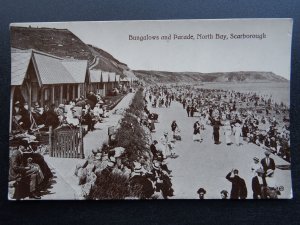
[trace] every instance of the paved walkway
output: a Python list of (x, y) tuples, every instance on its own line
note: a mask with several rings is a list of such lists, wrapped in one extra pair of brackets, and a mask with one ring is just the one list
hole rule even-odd
[[(82, 165), (85, 161), (85, 159), (63, 158), (56, 158), (45, 155), (45, 160), (54, 173), (54, 180), (52, 184), (48, 194), (42, 196), (42, 199), (53, 200), (65, 200), (82, 199), (81, 192), (81, 188), (78, 184), (78, 178), (74, 174), (75, 169), (78, 164)], [(130, 93), (125, 96), (115, 108), (109, 112), (109, 118), (105, 118), (104, 122), (96, 125), (96, 129), (92, 132), (87, 133), (87, 134), (84, 138), (84, 153), (86, 158), (92, 153), (92, 149), (95, 149), (102, 146), (103, 143), (108, 140), (108, 127), (112, 126), (116, 126), (121, 118), (122, 118), (122, 114), (113, 112), (119, 112), (127, 108), (130, 104), (135, 93)]]
[[(173, 101), (170, 108), (153, 108), (149, 105), (149, 110), (159, 114), (159, 123), (155, 124), (157, 132), (153, 134), (153, 139), (159, 140), (164, 131), (168, 131), (171, 136), (171, 121), (176, 120), (181, 131), (182, 141), (177, 141), (175, 145), (175, 153), (180, 156), (175, 159), (168, 159), (168, 165), (172, 172), (173, 177), (172, 180), (174, 190), (175, 198), (193, 199), (198, 198), (197, 191), (200, 187), (206, 188), (207, 193), (204, 198), (220, 198), (220, 191), (224, 189), (230, 192), (231, 188), (231, 183), (224, 178), (233, 168), (237, 168), (241, 177), (245, 179), (248, 191), (248, 198), (252, 198), (252, 191), (251, 186), (252, 176), (250, 168), (253, 157), (264, 158), (264, 150), (260, 147), (253, 144), (248, 144), (243, 142), (243, 145), (239, 147), (235, 145), (229, 146), (225, 145), (225, 138), (220, 128), (220, 139), (222, 143), (219, 145), (215, 145), (212, 138), (212, 126), (206, 126), (206, 130), (202, 132), (204, 141), (201, 143), (192, 141), (193, 125), (197, 118), (187, 117), (186, 111), (183, 109), (182, 105)], [(282, 185), (285, 189), (279, 198), (291, 198), (291, 170), (275, 169), (275, 178), (278, 186)], [(288, 165), (289, 163), (277, 156), (271, 155), (277, 165)], [(234, 141), (234, 136), (231, 140)]]
[[(103, 122), (104, 123), (99, 123), (95, 125), (95, 129), (93, 132), (89, 132), (84, 138), (84, 152), (86, 157), (91, 154), (92, 154), (92, 149), (95, 149), (102, 146), (103, 143), (108, 141), (108, 128), (111, 126), (116, 126), (121, 118), (123, 117), (121, 113), (120, 112), (124, 109), (128, 108), (131, 102), (134, 95), (134, 93), (130, 93), (125, 96), (115, 108), (109, 112), (109, 118), (105, 118)], [(113, 112), (117, 112), (116, 114)]]

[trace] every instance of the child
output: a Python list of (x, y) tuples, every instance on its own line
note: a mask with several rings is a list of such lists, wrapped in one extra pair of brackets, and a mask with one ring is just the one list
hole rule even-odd
[(37, 183), (40, 184), (41, 184), (44, 178), (44, 176), (38, 164), (34, 163), (33, 162), (32, 158), (30, 156), (27, 160), (27, 166), (28, 170), (26, 171), (26, 175), (31, 175), (29, 174), (36, 173), (37, 175)]

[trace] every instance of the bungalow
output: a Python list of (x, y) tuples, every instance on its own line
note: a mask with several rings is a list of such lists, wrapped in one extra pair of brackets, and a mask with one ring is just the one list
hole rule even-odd
[(126, 87), (130, 85), (130, 83), (128, 79), (129, 78), (123, 77), (125, 78), (120, 78), (120, 84), (124, 87)]
[(126, 75), (128, 81), (130, 86), (134, 85), (133, 84), (138, 82), (138, 79), (135, 75), (132, 70), (125, 70), (124, 69), (123, 74)]
[(103, 88), (103, 84), (101, 82), (102, 71), (100, 70), (91, 70), (89, 71), (90, 75), (90, 80), (89, 91), (91, 91), (102, 96), (104, 96)]
[[(30, 109), (34, 102), (38, 102), (42, 106), (46, 104), (53, 104), (58, 105), (80, 96), (85, 96), (87, 85), (90, 81), (87, 65), (88, 65), (86, 60), (65, 60), (59, 57), (31, 49), (27, 50), (13, 49), (11, 51), (11, 74), (10, 113), (12, 117), (12, 108), (14, 103), (18, 101), (21, 102), (27, 102)], [(10, 129), (11, 127), (11, 120), (10, 122)]]
[(109, 79), (109, 72), (104, 72), (103, 70), (101, 78), (101, 82), (103, 86), (103, 90), (102, 88), (104, 96), (106, 96), (108, 92), (108, 91), (107, 87), (108, 89)]
[(107, 72), (99, 70), (92, 70), (94, 69), (90, 70), (90, 75), (91, 81), (89, 86), (90, 91), (94, 91), (93, 92), (101, 95), (102, 96), (106, 96), (113, 88), (117, 87), (117, 77), (115, 73), (113, 72)]
[(107, 91), (109, 92), (113, 90), (114, 87), (115, 89), (116, 85), (116, 73), (114, 72), (109, 72), (109, 82), (107, 86)]

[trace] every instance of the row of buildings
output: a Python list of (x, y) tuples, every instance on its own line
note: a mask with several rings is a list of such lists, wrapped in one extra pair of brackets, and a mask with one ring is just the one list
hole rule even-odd
[(137, 78), (132, 71), (124, 71), (126, 77), (122, 78), (118, 73), (103, 71), (89, 68), (87, 60), (65, 59), (32, 49), (27, 50), (13, 49), (11, 51), (11, 78), (10, 111), (11, 117), (14, 103), (18, 101), (21, 102), (28, 102), (29, 108), (37, 101), (41, 107), (46, 104), (53, 104), (58, 105), (80, 97), (81, 96), (86, 96), (86, 93), (91, 91), (102, 96), (106, 96), (113, 88), (132, 85), (132, 83), (137, 82)]

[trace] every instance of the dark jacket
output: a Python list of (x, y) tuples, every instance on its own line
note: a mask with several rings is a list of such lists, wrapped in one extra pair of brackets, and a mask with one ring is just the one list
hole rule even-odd
[(58, 117), (54, 111), (52, 110), (50, 110), (44, 113), (45, 119), (45, 125), (46, 127), (53, 126), (51, 127), (55, 128), (59, 126), (59, 121)]
[(193, 134), (195, 135), (199, 133), (200, 133), (200, 123), (196, 122), (195, 122), (193, 126), (194, 130)]
[(269, 158), (269, 165), (266, 164), (266, 158), (263, 158), (261, 161), (261, 162), (263, 169), (265, 172), (269, 169), (275, 170), (275, 163), (273, 159), (271, 158)]
[(258, 199), (258, 196), (262, 197), (261, 196), (261, 186), (259, 182), (259, 180), (257, 176), (256, 176), (252, 178), (252, 187), (253, 195), (253, 199)]
[(230, 177), (231, 173), (231, 172), (227, 174), (226, 179), (232, 183), (231, 195), (230, 196), (231, 199), (246, 199), (247, 197), (247, 188), (244, 179), (243, 179), (238, 176)]
[(153, 144), (151, 144), (150, 147), (150, 151), (152, 152), (153, 156), (153, 160), (155, 160), (162, 161), (163, 157), (162, 153), (157, 150), (155, 145)]
[(174, 132), (175, 131), (177, 127), (177, 123), (176, 122), (172, 122), (171, 127), (172, 131)]

